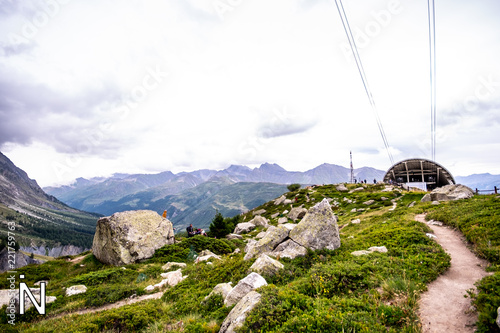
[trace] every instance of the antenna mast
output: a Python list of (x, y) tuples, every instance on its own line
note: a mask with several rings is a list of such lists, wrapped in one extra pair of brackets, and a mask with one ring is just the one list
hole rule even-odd
[(352, 151), (350, 151), (350, 183), (354, 183), (354, 173), (352, 159)]

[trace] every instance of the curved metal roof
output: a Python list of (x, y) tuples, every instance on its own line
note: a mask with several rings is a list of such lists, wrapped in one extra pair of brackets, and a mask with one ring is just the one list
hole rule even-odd
[(449, 171), (441, 165), (430, 160), (419, 158), (414, 158), (410, 159), (404, 160), (393, 165), (386, 173), (384, 177), (384, 182), (408, 183), (417, 182), (426, 183), (428, 188), (435, 188), (451, 184), (455, 184), (455, 180)]

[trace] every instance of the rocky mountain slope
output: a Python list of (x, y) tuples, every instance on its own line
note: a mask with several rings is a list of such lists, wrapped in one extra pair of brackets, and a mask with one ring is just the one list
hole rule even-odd
[(55, 254), (62, 255), (79, 253), (85, 249), (90, 248), (98, 215), (84, 212), (70, 207), (52, 196), (47, 194), (40, 188), (35, 180), (29, 178), (25, 172), (16, 166), (4, 155), (0, 152), (0, 236), (5, 237), (9, 231), (15, 236), (15, 241), (22, 250), (43, 255)]
[[(261, 205), (243, 215), (241, 224), (251, 225), (246, 231), (240, 224), (224, 239), (199, 236), (188, 238), (177, 237), (176, 242), (157, 249), (152, 258), (131, 264), (116, 266), (103, 264), (90, 252), (69, 261), (60, 259), (44, 263), (41, 269), (35, 270), (29, 266), (19, 270), (30, 287), (40, 280), (49, 280), (47, 295), (56, 297), (56, 301), (47, 305), (47, 315), (41, 316), (30, 310), (17, 327), (22, 332), (83, 331), (159, 332), (230, 332), (239, 325), (242, 332), (256, 331), (269, 332), (420, 332), (422, 325), (418, 316), (418, 299), (427, 286), (450, 266), (450, 257), (437, 243), (428, 224), (415, 221), (415, 215), (424, 212), (452, 217), (451, 222), (457, 221), (456, 215), (463, 217), (478, 252), (491, 256), (492, 270), (498, 270), (498, 245), (495, 228), (498, 218), (499, 197), (495, 196), (478, 196), (468, 199), (435, 204), (420, 201), (424, 193), (403, 191), (397, 188), (380, 184), (362, 186), (349, 184), (345, 186), (325, 185), (291, 192)], [(478, 309), (485, 304), (496, 310), (500, 304), (497, 299), (499, 277), (498, 272), (484, 279), (484, 291), (478, 299)], [(327, 247), (332, 241), (324, 242), (325, 246), (317, 248), (318, 239), (328, 235), (329, 226), (333, 226), (337, 246)], [(483, 332), (496, 332), (494, 317), (483, 317)], [(8, 288), (8, 282), (0, 274), (0, 288)], [(481, 301), (485, 296), (492, 298), (486, 302)], [(314, 237), (320, 229), (321, 237)], [(79, 289), (78, 294), (68, 292)], [(475, 243), (484, 241), (484, 246)]]

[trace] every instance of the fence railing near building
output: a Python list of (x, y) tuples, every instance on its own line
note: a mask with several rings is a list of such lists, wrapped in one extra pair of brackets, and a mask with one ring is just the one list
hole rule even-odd
[(478, 190), (476, 187), (476, 194), (481, 194), (481, 192), (491, 193), (491, 194), (495, 193), (493, 194), (498, 194), (499, 187), (496, 186), (495, 185), (493, 190)]

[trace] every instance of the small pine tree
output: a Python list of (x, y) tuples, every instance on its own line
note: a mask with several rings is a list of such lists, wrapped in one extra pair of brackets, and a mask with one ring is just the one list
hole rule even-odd
[(301, 187), (301, 185), (297, 183), (293, 183), (295, 184), (291, 184), (287, 186), (287, 189), (291, 192), (293, 192), (299, 190)]
[(227, 230), (228, 228), (224, 220), (224, 218), (222, 214), (218, 211), (216, 211), (216, 214), (209, 227), (210, 234), (214, 237), (221, 238), (230, 233), (231, 232)]

